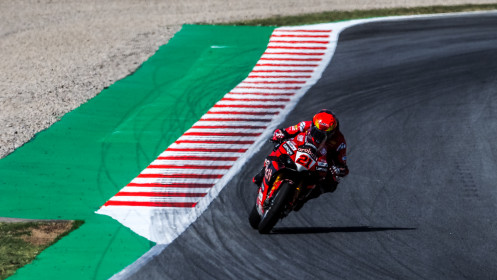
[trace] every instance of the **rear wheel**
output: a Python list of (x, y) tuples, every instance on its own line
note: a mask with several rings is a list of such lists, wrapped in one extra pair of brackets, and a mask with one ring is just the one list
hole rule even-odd
[(285, 205), (288, 201), (291, 196), (292, 192), (292, 186), (287, 183), (288, 182), (283, 182), (277, 191), (271, 204), (269, 208), (265, 212), (259, 224), (258, 229), (261, 234), (265, 234), (269, 233), (274, 226), (278, 221), (284, 209)]

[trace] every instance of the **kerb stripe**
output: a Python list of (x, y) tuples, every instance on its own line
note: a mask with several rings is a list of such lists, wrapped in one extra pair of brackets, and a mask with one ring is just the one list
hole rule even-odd
[(329, 23), (324, 25), (277, 28), (270, 37), (267, 48), (248, 76), (208, 110), (195, 124), (165, 150), (128, 184), (104, 204), (98, 213), (109, 215), (154, 242), (168, 244), (206, 209), (210, 203), (239, 171), (251, 155), (257, 152), (272, 132), (309, 88), (316, 83), (325, 67), (330, 60), (337, 38)]

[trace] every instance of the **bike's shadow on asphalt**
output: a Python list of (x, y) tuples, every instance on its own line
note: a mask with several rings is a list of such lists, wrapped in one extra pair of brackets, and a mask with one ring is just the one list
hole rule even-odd
[(388, 231), (411, 230), (415, 230), (418, 228), (394, 227), (381, 227), (359, 226), (353, 226), (351, 227), (283, 227), (273, 228), (272, 234), (306, 234), (329, 233), (350, 233), (371, 232)]

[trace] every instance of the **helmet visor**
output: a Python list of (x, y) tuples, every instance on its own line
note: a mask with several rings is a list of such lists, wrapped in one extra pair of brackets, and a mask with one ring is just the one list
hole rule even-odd
[(311, 127), (310, 134), (313, 139), (317, 144), (321, 144), (326, 138), (326, 133), (320, 130), (315, 126), (314, 125)]

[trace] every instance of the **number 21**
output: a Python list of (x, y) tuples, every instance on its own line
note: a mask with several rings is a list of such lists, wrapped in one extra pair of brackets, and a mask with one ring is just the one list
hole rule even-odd
[(311, 161), (310, 157), (304, 154), (302, 154), (297, 160), (296, 162), (304, 166), (305, 168), (309, 169), (309, 164), (310, 166)]

